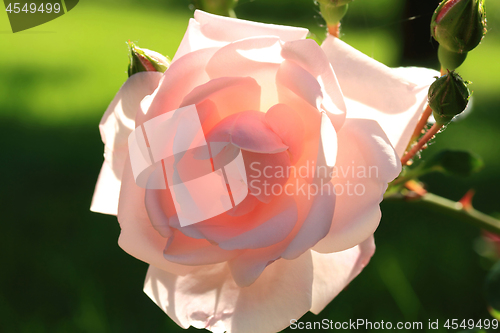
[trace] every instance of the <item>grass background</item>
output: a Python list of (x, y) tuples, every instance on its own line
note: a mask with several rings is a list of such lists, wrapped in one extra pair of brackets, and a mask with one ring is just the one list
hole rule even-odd
[[(116, 244), (119, 228), (116, 218), (89, 212), (90, 201), (102, 160), (102, 147), (97, 126), (103, 112), (127, 76), (127, 40), (135, 41), (140, 46), (173, 56), (192, 14), (187, 1), (86, 0), (58, 20), (12, 35), (5, 11), (0, 12), (0, 200), (2, 228), (0, 234), (0, 332), (182, 332), (141, 290), (147, 265), (127, 255)], [(424, 209), (415, 204), (384, 201), (382, 222), (376, 233), (377, 251), (368, 267), (318, 316), (306, 314), (304, 321), (328, 319), (340, 321), (359, 318), (374, 321), (416, 321), (489, 318), (483, 290), (484, 279), (494, 260), (486, 258), (480, 230)], [(472, 150), (482, 156), (486, 165), (483, 171), (465, 180), (432, 174), (425, 178), (428, 188), (438, 194), (457, 200), (470, 188), (476, 189), (475, 206), (486, 213), (499, 213), (500, 123), (500, 3), (486, 0), (490, 31), (482, 44), (470, 54), (466, 64), (459, 69), (464, 78), (473, 82), (474, 110), (469, 117), (450, 126), (423, 155), (430, 155), (444, 148)], [(343, 40), (389, 66), (410, 65), (436, 66), (435, 47), (427, 28), (433, 9), (414, 14), (409, 9), (411, 0), (355, 0), (343, 24)], [(240, 18), (307, 27), (320, 38), (324, 30), (315, 5), (309, 0), (241, 0), (236, 12)], [(421, 4), (437, 7), (437, 1), (420, 0)]]

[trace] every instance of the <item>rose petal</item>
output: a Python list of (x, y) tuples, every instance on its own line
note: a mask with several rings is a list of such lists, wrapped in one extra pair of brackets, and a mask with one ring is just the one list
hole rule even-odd
[[(220, 242), (219, 245), (222, 249), (228, 250), (245, 249), (254, 249), (267, 247), (282, 241), (290, 234), (297, 222), (298, 214), (296, 204), (292, 198), (287, 197), (282, 202), (280, 211), (278, 213), (271, 216), (263, 223), (247, 231), (225, 241)], [(266, 208), (263, 204), (262, 208)]]
[(163, 252), (165, 259), (171, 262), (183, 265), (207, 265), (219, 263), (227, 261), (242, 253), (242, 251), (235, 250), (229, 251), (225, 250), (218, 246), (211, 243), (204, 239), (196, 239), (188, 237), (179, 232), (175, 232), (170, 238)]
[(100, 171), (95, 190), (93, 196), (90, 209), (91, 211), (106, 214), (117, 215), (119, 196), (121, 184), (121, 179), (118, 178), (107, 162), (104, 162)]
[(151, 224), (155, 230), (159, 232), (162, 237), (167, 238), (171, 236), (172, 232), (169, 223), (169, 218), (176, 214), (175, 208), (170, 190), (166, 190), (146, 189), (145, 194), (145, 207)]
[(288, 150), (292, 156), (291, 164), (295, 164), (300, 157), (303, 150), (304, 130), (304, 126), (298, 113), (293, 109), (283, 104), (277, 104), (266, 112), (265, 117), (266, 122), (271, 129), (280, 137), (284, 144), (288, 146)]
[(174, 57), (173, 62), (184, 55), (199, 49), (213, 47), (220, 47), (227, 44), (241, 39), (259, 36), (276, 36), (285, 41), (307, 38), (308, 29), (285, 26), (269, 24), (265, 24), (243, 20), (230, 18), (214, 15), (198, 10), (194, 12), (194, 19), (190, 20), (188, 28), (184, 37)]
[(268, 266), (280, 259), (280, 255), (283, 250), (283, 246), (275, 245), (268, 248), (254, 249), (245, 251), (243, 254), (228, 262), (229, 266), (231, 270), (231, 274), (234, 280), (239, 287), (247, 287), (253, 284), (261, 275)]
[[(340, 129), (346, 117), (346, 107), (342, 93), (339, 84), (325, 53), (314, 40), (309, 39), (307, 40), (297, 40), (284, 43), (282, 53), (283, 58), (289, 61), (292, 61), (310, 73), (317, 81), (320, 86), (323, 93), (321, 101), (321, 105), (317, 105), (317, 108), (322, 111), (325, 111), (330, 118), (336, 130)], [(298, 84), (305, 84), (299, 79), (295, 78), (294, 82)]]
[(102, 139), (108, 149), (112, 151), (122, 148), (127, 148), (129, 135), (135, 127), (134, 119), (140, 108), (140, 104), (144, 97), (153, 93), (159, 84), (162, 74), (157, 72), (142, 72), (133, 75), (128, 79), (120, 89), (107, 109), (101, 120), (99, 127)]
[[(294, 88), (289, 85), (290, 80), (295, 80), (296, 76), (291, 72), (284, 75), (287, 68), (297, 68), (305, 75), (299, 76), (300, 81), (307, 81), (306, 77), (313, 78), (310, 74), (306, 74), (299, 66), (293, 65), (291, 66), (282, 66), (277, 75), (277, 85), (279, 100), (280, 103), (286, 105), (295, 111), (304, 127), (304, 136), (302, 142), (303, 149), (298, 161), (295, 160), (295, 156), (292, 155), (294, 165), (297, 169), (304, 168), (310, 168), (313, 161), (315, 162), (318, 156), (318, 143), (320, 139), (321, 127), (321, 112), (307, 100), (309, 98), (307, 94), (303, 94), (299, 91), (293, 91)], [(320, 96), (321, 91), (317, 90), (312, 96)], [(312, 85), (304, 84), (304, 89), (308, 89)], [(308, 178), (312, 176), (313, 172), (308, 172)], [(289, 73), (291, 76), (287, 77)]]
[(362, 270), (368, 263), (375, 250), (374, 238), (372, 236), (362, 243), (352, 248), (340, 252), (325, 254), (321, 254), (311, 250), (313, 262), (314, 276), (311, 312), (317, 314), (336, 297), (338, 293), (344, 289)]
[(179, 108), (185, 96), (189, 94), (193, 89), (209, 81), (209, 77), (205, 71), (206, 64), (216, 51), (215, 47), (208, 49), (204, 49), (187, 54), (186, 56), (172, 64), (164, 74), (162, 79), (149, 107), (137, 114), (135, 126), (137, 127), (141, 125), (145, 122), (165, 113), (175, 110)]
[(131, 76), (120, 89), (102, 117), (99, 127), (102, 140), (105, 145), (105, 160), (95, 190), (91, 206), (91, 211), (107, 214), (117, 215), (118, 199), (121, 183), (121, 179), (126, 159), (128, 155), (128, 136), (134, 128), (134, 120), (136, 115), (140, 108), (141, 100), (146, 96), (152, 93), (157, 87), (161, 77), (161, 73), (151, 72), (143, 72)]
[(292, 61), (287, 60), (282, 63), (277, 73), (277, 83), (282, 85), (287, 88), (306, 101), (311, 106), (318, 110), (320, 110), (323, 97), (323, 92), (320, 85), (314, 76), (306, 70)]
[(173, 228), (177, 229), (185, 235), (191, 238), (200, 239), (207, 239), (207, 237), (199, 230), (198, 225), (199, 224), (194, 224), (186, 226), (181, 226), (178, 217), (175, 215), (170, 218), (169, 219), (169, 225)]
[(287, 182), (289, 177), (288, 171), (291, 164), (290, 158), (287, 151), (273, 154), (265, 154), (255, 153), (248, 151), (243, 151), (243, 155), (249, 188), (249, 192), (253, 195), (260, 201), (264, 203), (270, 203), (273, 198), (280, 195), (284, 192), (284, 186)]
[(277, 71), (283, 59), (280, 54), (282, 48), (281, 41), (276, 37), (260, 37), (246, 39), (234, 42), (221, 48), (215, 53), (206, 66), (206, 71), (211, 79), (223, 77), (244, 77), (249, 76), (255, 79), (261, 88), (260, 111), (265, 111), (278, 102), (277, 90), (275, 85)]
[[(227, 214), (223, 214), (188, 227), (178, 229), (184, 233), (186, 229), (193, 228), (205, 238), (215, 243), (221, 244), (225, 244), (229, 250), (229, 246), (239, 247), (237, 242), (231, 241), (235, 238), (239, 238), (241, 242), (246, 244), (250, 247), (264, 247), (281, 241), (290, 231), (297, 222), (297, 208), (293, 198), (285, 196), (278, 197), (270, 204), (258, 204), (253, 211), (243, 217), (233, 216)], [(255, 229), (265, 231), (265, 235), (258, 232), (254, 232)], [(285, 230), (274, 230), (279, 225)], [(262, 242), (271, 244), (258, 246), (257, 245)]]
[[(294, 65), (289, 62), (284, 62), (278, 71), (276, 81), (279, 99), (279, 103), (286, 105), (296, 111), (296, 112), (300, 117), (305, 129), (305, 141), (312, 141), (317, 147), (317, 139), (319, 135), (319, 121), (321, 113), (311, 101), (315, 101), (321, 94), (316, 84), (316, 90), (311, 92), (312, 95), (305, 94), (303, 92), (312, 87), (307, 82), (310, 82), (311, 76), (305, 71), (298, 66)], [(292, 86), (290, 85), (290, 81), (298, 77), (301, 80), (306, 81), (303, 88), (305, 90), (297, 90)], [(295, 73), (296, 68), (301, 74)], [(307, 153), (308, 149), (303, 148)], [(286, 64), (292, 64), (289, 66)]]
[(314, 200), (311, 207), (308, 215), (302, 225), (300, 229), (286, 249), (281, 255), (282, 258), (287, 259), (295, 259), (311, 248), (328, 234), (330, 229), (334, 213), (335, 201), (335, 195), (333, 185), (329, 183), (318, 189), (318, 193), (314, 196)]
[(265, 122), (265, 114), (257, 111), (245, 111), (227, 117), (217, 124), (206, 136), (208, 142), (228, 142), (240, 148), (251, 152), (272, 154), (286, 151), (288, 148), (277, 134), (269, 128)]
[(236, 217), (242, 216), (247, 214), (253, 211), (257, 206), (260, 202), (255, 196), (251, 195), (247, 195), (247, 196), (241, 203), (237, 205), (231, 210), (227, 212), (228, 215)]
[(166, 260), (163, 256), (163, 251), (167, 242), (152, 226), (144, 204), (145, 193), (145, 189), (138, 187), (135, 183), (129, 159), (127, 159), (123, 175), (122, 184), (118, 209), (118, 220), (120, 224), (121, 230), (120, 236), (118, 242), (121, 248), (128, 253), (138, 259), (154, 265), (164, 270), (177, 274), (185, 274), (191, 270), (191, 267), (172, 263)]
[(290, 325), (290, 318), (300, 318), (311, 307), (312, 275), (312, 264), (311, 256), (309, 252), (293, 261), (281, 260), (270, 265), (256, 282), (247, 288), (239, 288), (232, 279), (227, 266), (223, 264), (207, 266), (194, 270), (191, 274), (180, 277), (163, 271), (150, 265), (144, 288), (145, 293), (179, 325), (186, 328), (190, 325), (199, 328), (206, 328), (214, 332), (243, 333), (273, 333), (281, 330)]
[(336, 167), (333, 172), (332, 182), (335, 186), (336, 194), (336, 206), (331, 228), (327, 236), (320, 241), (313, 249), (319, 252), (325, 253), (341, 251), (352, 247), (368, 238), (376, 229), (380, 220), (380, 213), (379, 204), (382, 200), (388, 183), (399, 175), (401, 168), (401, 164), (385, 133), (375, 121), (363, 119), (348, 119), (338, 134), (339, 148), (337, 158)]
[(312, 273), (311, 256), (308, 252), (293, 261), (279, 260), (270, 265), (266, 269), (255, 283), (248, 287), (242, 289), (240, 296), (237, 301), (231, 327), (232, 332), (260, 332), (265, 333), (277, 332), (289, 326), (291, 318), (299, 318), (307, 312), (306, 306), (311, 303), (311, 285)]
[[(323, 113), (321, 120), (321, 144), (322, 152), (324, 156), (324, 165), (327, 167), (331, 167), (335, 166), (336, 162), (337, 155), (338, 149), (338, 145), (337, 134), (331, 120), (327, 115)], [(321, 159), (323, 161), (323, 155)]]
[[(257, 110), (260, 106), (260, 98), (261, 88), (253, 78), (249, 77), (222, 77), (213, 79), (206, 83), (195, 88), (185, 97), (180, 106), (181, 107), (194, 104), (198, 105), (206, 100), (210, 100), (216, 108), (218, 116), (222, 119), (237, 113), (249, 110)], [(209, 128), (203, 127), (204, 132), (208, 133)]]
[(438, 72), (427, 69), (420, 69), (420, 74), (414, 79), (415, 69), (410, 73), (405, 73), (400, 70), (395, 71), (354, 49), (337, 38), (329, 36), (321, 46), (327, 55), (339, 82), (346, 101), (348, 110), (347, 118), (355, 118), (372, 119), (377, 121), (386, 133), (392, 144), (401, 158), (420, 116), (426, 105), (428, 87), (433, 81), (433, 76), (439, 76)]

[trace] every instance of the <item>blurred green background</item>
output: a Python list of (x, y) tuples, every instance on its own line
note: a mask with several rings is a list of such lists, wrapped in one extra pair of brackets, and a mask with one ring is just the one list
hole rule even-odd
[[(5, 11), (0, 14), (0, 110), (1, 174), (0, 197), (2, 228), (0, 235), (0, 332), (183, 332), (141, 291), (147, 265), (126, 254), (115, 244), (120, 230), (115, 217), (91, 213), (89, 209), (93, 189), (102, 161), (102, 146), (97, 125), (108, 104), (127, 77), (127, 39), (137, 42), (139, 46), (173, 56), (192, 14), (187, 1), (84, 0), (69, 13), (47, 24), (12, 35)], [(368, 267), (318, 317), (308, 313), (302, 320), (309, 321), (327, 318), (337, 321), (362, 318), (372, 321), (416, 321), (489, 318), (483, 287), (485, 277), (494, 260), (486, 256), (480, 230), (410, 203), (384, 201), (382, 222), (376, 233), (377, 251)], [(432, 154), (444, 148), (472, 150), (482, 156), (486, 166), (483, 171), (465, 180), (432, 174), (425, 178), (428, 188), (435, 193), (457, 200), (471, 187), (478, 192), (474, 200), (476, 208), (490, 214), (499, 213), (500, 125), (500, 3), (486, 0), (489, 28), (487, 37), (459, 70), (465, 79), (472, 81), (474, 111), (466, 120), (452, 124), (423, 155)], [(343, 23), (343, 40), (389, 66), (422, 65), (437, 68), (436, 45), (431, 39), (428, 26), (431, 15), (439, 1), (355, 0)], [(239, 17), (259, 21), (308, 27), (319, 39), (324, 33), (323, 23), (312, 0), (241, 0), (236, 12)]]

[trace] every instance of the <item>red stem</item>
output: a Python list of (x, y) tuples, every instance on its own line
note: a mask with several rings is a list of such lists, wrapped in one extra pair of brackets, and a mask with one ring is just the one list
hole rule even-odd
[(409, 160), (413, 158), (423, 147), (424, 145), (436, 135), (443, 126), (443, 124), (441, 124), (435, 123), (425, 134), (411, 149), (411, 150), (406, 153), (401, 160), (401, 162), (403, 166), (407, 164)]

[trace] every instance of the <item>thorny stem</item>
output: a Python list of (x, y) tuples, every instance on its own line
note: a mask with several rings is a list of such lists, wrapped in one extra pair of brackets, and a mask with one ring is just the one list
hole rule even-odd
[(500, 235), (500, 220), (499, 220), (474, 209), (471, 205), (465, 205), (460, 202), (456, 202), (431, 193), (426, 193), (416, 202), (420, 202), (424, 205), (432, 209), (445, 213), (450, 216), (460, 219), (468, 223), (493, 233)]
[(432, 113), (432, 109), (428, 104), (427, 107), (424, 111), (412, 135), (409, 145), (407, 149), (419, 138), (428, 122), (428, 120)]
[(409, 160), (413, 158), (423, 147), (424, 145), (436, 135), (443, 126), (443, 124), (435, 123), (425, 134), (411, 149), (411, 150), (406, 153), (401, 160), (401, 162), (403, 166), (407, 164)]
[[(409, 149), (412, 144), (416, 141), (417, 141), (420, 136), (423, 132), (425, 128), (432, 113), (432, 110), (428, 104), (427, 106), (419, 120), (419, 121), (413, 133), (407, 149)], [(446, 68), (441, 68), (440, 71), (441, 76), (446, 74), (447, 72)]]
[(460, 201), (456, 202), (432, 193), (427, 192), (419, 182), (413, 180), (405, 182), (404, 186), (416, 195), (413, 196), (408, 194), (397, 195), (393, 192), (391, 193), (387, 192), (383, 197), (387, 200), (404, 200), (425, 206), (431, 209), (466, 222), (470, 224), (490, 232), (500, 235), (500, 220), (483, 213), (474, 208), (471, 201), (474, 194), (474, 190), (469, 190)]

